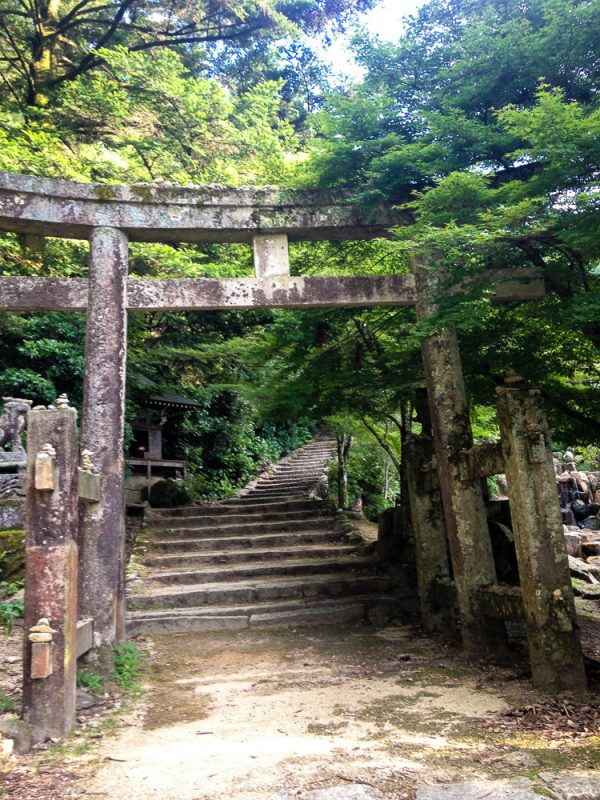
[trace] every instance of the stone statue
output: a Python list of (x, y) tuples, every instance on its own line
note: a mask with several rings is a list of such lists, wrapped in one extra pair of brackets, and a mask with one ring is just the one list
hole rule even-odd
[(10, 397), (3, 397), (4, 405), (4, 410), (0, 416), (0, 452), (4, 449), (5, 445), (10, 444), (12, 448), (12, 453), (24, 453), (24, 449), (21, 441), (21, 435), (26, 423), (26, 416), (31, 408), (32, 401), (28, 400)]

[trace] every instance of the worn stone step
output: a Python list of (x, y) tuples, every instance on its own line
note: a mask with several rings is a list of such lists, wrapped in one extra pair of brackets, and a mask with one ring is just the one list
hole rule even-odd
[(342, 536), (339, 532), (332, 530), (310, 530), (305, 531), (265, 534), (258, 534), (247, 536), (193, 538), (167, 539), (153, 541), (152, 547), (160, 552), (173, 554), (175, 553), (213, 551), (217, 549), (226, 550), (232, 550), (242, 548), (260, 548), (322, 543), (337, 541), (342, 541)]
[(305, 451), (298, 451), (281, 460), (277, 466), (283, 466), (294, 465), (300, 463), (307, 463), (326, 460), (332, 457), (332, 452), (330, 448), (321, 448)]
[(186, 526), (174, 528), (161, 528), (156, 530), (155, 535), (163, 539), (173, 538), (194, 537), (200, 539), (206, 537), (214, 537), (217, 532), (225, 537), (231, 537), (236, 535), (245, 536), (252, 534), (318, 530), (330, 530), (334, 525), (333, 520), (325, 516), (312, 519), (304, 519), (294, 520), (284, 519), (272, 521), (245, 522), (234, 524), (211, 525), (198, 527), (194, 526)]
[(334, 457), (330, 450), (323, 450), (323, 451), (298, 455), (293, 458), (285, 459), (274, 466), (273, 469), (293, 468), (300, 464), (306, 465), (309, 464), (322, 464), (328, 462)]
[(153, 569), (144, 590), (128, 597), (128, 632), (148, 631), (237, 629), (252, 626), (306, 625), (363, 620), (382, 598), (391, 606), (397, 603), (398, 578), (377, 575), (378, 560), (362, 555), (335, 528), (335, 516), (327, 503), (309, 498), (334, 454), (332, 439), (307, 445), (280, 462), (268, 477), (264, 476), (238, 496), (221, 503), (154, 511), (150, 521), (152, 536), (147, 564)]
[(221, 515), (217, 518), (213, 515), (164, 516), (152, 520), (149, 526), (151, 530), (158, 531), (165, 528), (183, 528), (191, 527), (200, 529), (206, 527), (225, 524), (225, 525), (258, 522), (274, 522), (284, 520), (311, 520), (326, 517), (327, 509), (323, 508), (294, 510), (268, 511), (247, 511), (241, 512), (238, 507), (238, 513), (225, 515)]
[(270, 498), (279, 499), (290, 497), (295, 497), (299, 498), (308, 496), (311, 487), (296, 486), (293, 490), (292, 487), (284, 487), (280, 489), (269, 486), (262, 488), (254, 488), (248, 493), (256, 500), (257, 498), (264, 499)]
[(248, 604), (265, 601), (296, 599), (337, 598), (376, 592), (385, 593), (394, 589), (395, 580), (388, 577), (355, 575), (329, 574), (297, 577), (290, 576), (274, 579), (258, 579), (235, 582), (206, 584), (200, 585), (195, 584), (161, 588), (131, 595), (127, 601), (128, 609), (166, 608), (177, 608), (193, 606)]
[(313, 482), (319, 479), (323, 473), (321, 469), (299, 469), (288, 472), (276, 472), (268, 476), (262, 476), (257, 479), (257, 484), (264, 483), (299, 480), (305, 483)]
[(227, 501), (230, 506), (266, 504), (287, 504), (303, 502), (314, 502), (308, 498), (304, 492), (296, 493), (289, 493), (284, 495), (280, 494), (274, 494), (257, 497), (257, 494), (249, 493), (242, 495)]
[(308, 472), (323, 469), (324, 465), (330, 462), (329, 456), (321, 456), (317, 457), (313, 457), (300, 460), (298, 459), (284, 463), (280, 463), (275, 466), (270, 468), (269, 473), (274, 474), (283, 471)]
[[(147, 516), (151, 524), (156, 520), (166, 517), (180, 518), (190, 516), (213, 516), (218, 518), (241, 513), (260, 513), (265, 510), (265, 503), (257, 502), (245, 504), (244, 509), (240, 511), (240, 504), (232, 498), (221, 504), (188, 506), (166, 509), (152, 509)], [(327, 509), (327, 505), (318, 499), (302, 498), (295, 498), (290, 501), (279, 501), (267, 504), (267, 511), (274, 512)], [(238, 502), (242, 498), (234, 498)]]
[(322, 474), (322, 467), (314, 466), (316, 467), (310, 467), (281, 470), (274, 470), (271, 474), (262, 476), (258, 478), (258, 481), (267, 481), (279, 479), (293, 479), (300, 478), (306, 481), (313, 480), (320, 477)]
[(316, 498), (309, 498), (305, 496), (293, 496), (287, 499), (276, 498), (269, 500), (252, 498), (249, 494), (235, 499), (239, 502), (228, 501), (230, 504), (231, 513), (246, 513), (246, 511), (257, 511), (261, 509), (268, 512), (277, 511), (308, 509), (320, 509), (326, 511), (328, 508), (325, 502)]
[(127, 632), (130, 636), (142, 633), (194, 632), (225, 630), (238, 630), (250, 627), (282, 627), (327, 624), (338, 624), (365, 620), (373, 609), (385, 608), (385, 618), (390, 619), (397, 613), (398, 601), (394, 596), (358, 595), (345, 600), (331, 599), (307, 601), (269, 602), (257, 604), (234, 606), (196, 607), (184, 609), (152, 610), (130, 612), (127, 623)]
[(205, 564), (231, 564), (293, 558), (322, 558), (344, 556), (356, 551), (356, 546), (337, 543), (330, 544), (307, 544), (299, 546), (294, 545), (276, 548), (249, 548), (225, 551), (219, 550), (203, 552), (194, 554), (189, 552), (171, 555), (154, 555), (146, 558), (142, 561), (145, 566), (163, 569), (192, 567)]
[(355, 573), (375, 570), (378, 564), (377, 560), (371, 557), (361, 557), (356, 555), (335, 558), (319, 559), (319, 558), (280, 560), (269, 562), (220, 566), (209, 566), (191, 571), (185, 570), (155, 573), (146, 579), (153, 584), (168, 585), (217, 583), (225, 581), (235, 581), (266, 577), (314, 575), (347, 571)]
[(292, 489), (290, 490), (301, 489), (309, 489), (317, 480), (309, 480), (297, 478), (291, 478), (289, 479), (271, 479), (259, 481), (254, 488), (254, 491), (266, 489), (273, 490)]
[(303, 500), (309, 499), (309, 492), (301, 492), (295, 495), (270, 494), (266, 495), (261, 493), (253, 493), (253, 492), (244, 496), (245, 500), (236, 504), (242, 506), (257, 504), (261, 504), (266, 505), (282, 501), (287, 502), (294, 499)]

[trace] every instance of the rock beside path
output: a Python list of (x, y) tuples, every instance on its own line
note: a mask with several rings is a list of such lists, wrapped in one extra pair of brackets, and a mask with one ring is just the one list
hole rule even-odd
[(380, 790), (369, 784), (361, 784), (357, 783), (340, 785), (327, 788), (298, 793), (279, 793), (273, 796), (270, 800), (384, 800), (385, 796)]
[(538, 777), (549, 790), (560, 800), (600, 800), (600, 771), (556, 772), (541, 772)]
[(539, 800), (540, 795), (534, 791), (534, 786), (528, 778), (512, 778), (514, 779), (493, 781), (485, 780), (477, 780), (461, 783), (430, 786), (418, 789), (416, 795), (416, 800), (484, 800), (535, 800)]

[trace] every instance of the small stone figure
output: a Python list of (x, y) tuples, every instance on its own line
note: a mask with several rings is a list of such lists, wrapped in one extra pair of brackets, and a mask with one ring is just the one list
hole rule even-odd
[(356, 513), (362, 513), (363, 509), (363, 494), (362, 490), (359, 490), (358, 494), (352, 506), (352, 511)]
[(81, 468), (83, 471), (95, 474), (98, 472), (92, 460), (93, 452), (88, 449), (84, 449), (81, 453)]
[(57, 632), (57, 631), (50, 627), (48, 618), (40, 618), (36, 625), (29, 628), (29, 633), (28, 638), (30, 642), (39, 643), (49, 642), (52, 641), (52, 635)]
[(52, 444), (46, 443), (37, 454), (35, 460), (35, 473), (34, 484), (37, 491), (53, 491), (55, 488), (56, 477), (55, 464), (56, 451)]
[(70, 408), (70, 404), (69, 399), (67, 394), (63, 393), (57, 398), (56, 403), (56, 408), (59, 410), (67, 408)]
[(4, 405), (4, 410), (0, 418), (0, 452), (9, 443), (13, 453), (17, 452), (24, 453), (24, 449), (21, 440), (21, 434), (26, 424), (26, 416), (31, 409), (32, 401), (24, 399), (9, 397), (3, 397)]

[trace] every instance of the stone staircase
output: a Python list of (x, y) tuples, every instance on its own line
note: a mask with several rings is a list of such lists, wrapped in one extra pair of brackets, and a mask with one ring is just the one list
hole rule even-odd
[(397, 600), (397, 579), (378, 574), (378, 563), (374, 555), (363, 555), (364, 547), (350, 542), (338, 529), (334, 513), (325, 502), (309, 497), (332, 457), (334, 441), (322, 436), (281, 461), (270, 476), (261, 478), (238, 496), (223, 503), (152, 511), (149, 554), (144, 563), (150, 569), (140, 591), (133, 591), (128, 598), (128, 632), (200, 631), (265, 626), (286, 626), (353, 621), (393, 613)]

